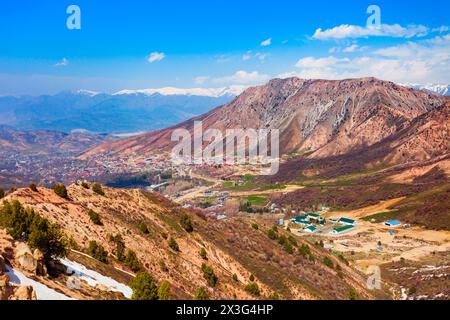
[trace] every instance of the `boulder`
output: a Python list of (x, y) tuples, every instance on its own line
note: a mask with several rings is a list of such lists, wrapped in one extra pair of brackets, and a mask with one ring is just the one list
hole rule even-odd
[(108, 292), (112, 291), (110, 289), (110, 288), (107, 287), (107, 286), (100, 284), (98, 284), (94, 287), (97, 289), (101, 291)]
[(7, 271), (6, 267), (6, 263), (5, 260), (1, 254), (0, 255), (0, 275), (1, 275)]
[(0, 275), (0, 300), (36, 300), (37, 298), (36, 293), (32, 286), (15, 286), (10, 284), (10, 279), (8, 275), (4, 274), (5, 275)]
[(36, 300), (36, 294), (32, 286), (20, 286), (15, 289), (13, 294), (10, 298), (10, 300)]
[(47, 269), (45, 263), (44, 255), (43, 254), (40, 250), (36, 249), (35, 249), (33, 253), (33, 257), (36, 261), (36, 269), (35, 271), (36, 275), (45, 276), (47, 275)]
[(13, 289), (11, 285), (10, 287), (9, 280), (10, 280), (8, 275), (4, 274), (6, 275), (0, 275), (0, 300), (8, 300), (11, 295), (12, 295), (13, 291)]
[(9, 285), (9, 283), (10, 279), (8, 275), (4, 274), (6, 275), (1, 275), (0, 278), (0, 287), (3, 287)]
[(27, 244), (23, 243), (19, 243), (16, 248), (15, 255), (15, 261), (19, 264), (22, 269), (31, 272), (35, 273), (37, 266), (37, 262), (33, 256), (32, 252), (30, 248)]

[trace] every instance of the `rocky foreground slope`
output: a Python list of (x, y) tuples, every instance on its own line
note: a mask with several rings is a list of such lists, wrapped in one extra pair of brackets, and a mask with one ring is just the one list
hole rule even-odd
[[(141, 191), (104, 188), (104, 196), (96, 193), (85, 186), (73, 185), (68, 188), (68, 200), (57, 196), (52, 190), (41, 188), (34, 192), (27, 188), (18, 190), (7, 196), (6, 200), (18, 200), (26, 207), (33, 208), (38, 213), (61, 226), (66, 234), (80, 251), (84, 251), (92, 239), (108, 251), (108, 265), (101, 263), (93, 267), (103, 270), (107, 267), (133, 274), (135, 272), (115, 258), (116, 246), (111, 240), (111, 236), (121, 235), (126, 248), (134, 251), (142, 265), (158, 282), (169, 280), (173, 298), (191, 299), (198, 288), (205, 288), (212, 299), (246, 299), (278, 296), (283, 299), (347, 299), (356, 296), (362, 299), (387, 296), (381, 291), (369, 291), (366, 287), (366, 279), (341, 259), (325, 250), (319, 245), (290, 237), (280, 229), (276, 231), (278, 241), (268, 238), (268, 230), (273, 227), (237, 218), (224, 221), (209, 220), (200, 213), (185, 210), (160, 195)], [(218, 280), (215, 286), (208, 282), (201, 265), (206, 264), (211, 267)], [(259, 296), (245, 288), (253, 278), (260, 289)], [(90, 209), (98, 213), (102, 223), (95, 224), (89, 214)], [(193, 228), (187, 228), (180, 218), (188, 216)], [(87, 297), (67, 291), (66, 295), (81, 298)], [(280, 239), (292, 245), (291, 251)], [(142, 224), (146, 225), (148, 231), (143, 231)]]

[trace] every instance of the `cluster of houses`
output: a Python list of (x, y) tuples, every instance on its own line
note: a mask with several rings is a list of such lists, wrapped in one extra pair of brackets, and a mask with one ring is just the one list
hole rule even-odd
[(203, 193), (204, 198), (205, 197), (217, 197), (217, 200), (221, 202), (222, 202), (228, 199), (230, 196), (229, 192), (217, 192), (213, 190), (208, 190)]
[(226, 220), (227, 218), (228, 217), (224, 214), (219, 213), (215, 212), (208, 212), (206, 215), (207, 218), (219, 220), (219, 221), (222, 220)]
[[(303, 232), (308, 233), (314, 233), (318, 231), (320, 227), (325, 227), (327, 220), (319, 214), (313, 213), (308, 213), (294, 218), (290, 221), (303, 227)], [(335, 226), (330, 233), (336, 235), (344, 233), (354, 229), (357, 225), (357, 221), (355, 220), (344, 217), (337, 219), (329, 219), (329, 222), (334, 224)]]

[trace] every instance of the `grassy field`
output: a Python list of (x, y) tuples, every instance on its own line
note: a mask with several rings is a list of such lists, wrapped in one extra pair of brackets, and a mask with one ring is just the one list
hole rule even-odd
[(222, 186), (227, 189), (234, 191), (245, 191), (258, 190), (262, 191), (269, 190), (275, 190), (286, 189), (286, 184), (272, 183), (257, 181), (254, 176), (250, 175), (246, 175), (241, 177), (242, 183), (238, 184), (232, 181), (223, 182)]
[(395, 211), (387, 211), (379, 213), (361, 218), (361, 220), (370, 222), (373, 220), (372, 219), (377, 223), (382, 222), (387, 220), (396, 219), (398, 215), (399, 211), (397, 210), (393, 210)]
[(268, 197), (266, 196), (258, 196), (252, 195), (247, 197), (247, 201), (252, 205), (257, 206), (262, 206), (266, 205), (268, 201)]
[(234, 182), (230, 181), (226, 181), (228, 182), (225, 182), (221, 185), (225, 188), (233, 188), (234, 186)]

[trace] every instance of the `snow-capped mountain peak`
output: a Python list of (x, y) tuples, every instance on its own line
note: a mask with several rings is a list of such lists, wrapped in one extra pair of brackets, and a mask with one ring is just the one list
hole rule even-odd
[(155, 89), (126, 90), (122, 90), (118, 92), (114, 93), (114, 95), (139, 94), (151, 95), (158, 94), (166, 96), (175, 95), (201, 96), (213, 97), (232, 96), (236, 96), (242, 93), (246, 88), (245, 86), (229, 86), (231, 87), (213, 88), (193, 88), (187, 89), (171, 87), (166, 87)]
[(97, 95), (101, 93), (99, 92), (88, 90), (81, 89), (76, 91), (77, 94), (90, 96), (92, 97)]
[(405, 83), (406, 84), (401, 84), (401, 85), (412, 88), (417, 90), (421, 90), (440, 95), (445, 96), (450, 96), (450, 85), (446, 84), (429, 84), (423, 85), (419, 84)]

